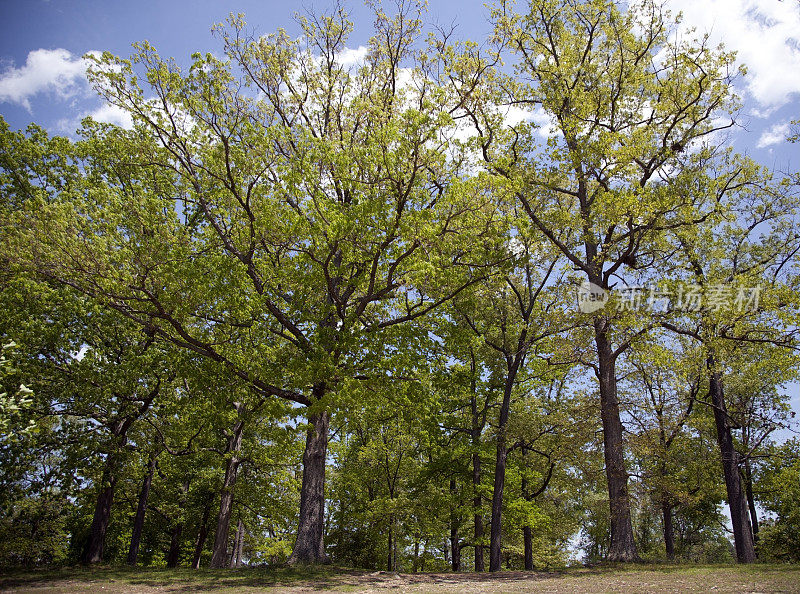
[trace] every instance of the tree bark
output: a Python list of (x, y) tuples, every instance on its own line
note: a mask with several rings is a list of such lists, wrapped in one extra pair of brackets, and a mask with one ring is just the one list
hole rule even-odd
[(663, 502), (662, 505), (663, 531), (666, 555), (669, 560), (674, 560), (675, 556), (674, 547), (674, 529), (672, 511), (672, 506), (667, 502)]
[(244, 532), (244, 526), (241, 517), (238, 521), (234, 547), (230, 562), (230, 568), (240, 568), (242, 560), (242, 551)]
[[(533, 570), (532, 530), (529, 525), (524, 525), (523, 530), (524, 556), (524, 566), (525, 570)], [(527, 501), (529, 501), (528, 494), (528, 486), (526, 477), (523, 475), (521, 481), (521, 493), (523, 498)], [(524, 456), (524, 448), (523, 450), (523, 458)]]
[(180, 547), (183, 525), (181, 521), (170, 530), (170, 545), (167, 557), (167, 568), (174, 568), (178, 566), (180, 558)]
[(113, 462), (107, 462), (103, 475), (102, 484), (97, 499), (88, 541), (83, 552), (82, 561), (86, 564), (95, 564), (102, 562), (105, 538), (110, 519), (110, 514), (113, 501), (114, 492), (117, 479)]
[(494, 479), (491, 517), (490, 540), (490, 572), (500, 571), (501, 566), (502, 508), (507, 456), (506, 432), (509, 414), (511, 397), (516, 375), (522, 361), (522, 357), (517, 357), (509, 366), (504, 389), (504, 394), (499, 416), (496, 451), (496, 459)]
[(759, 527), (758, 518), (755, 505), (753, 491), (752, 473), (750, 459), (746, 459), (744, 464), (746, 493), (752, 528), (753, 538), (754, 544), (757, 544), (759, 540)]
[(217, 526), (210, 565), (211, 568), (225, 568), (228, 560), (227, 549), (231, 515), (233, 507), (234, 489), (240, 461), (239, 454), (241, 448), (244, 423), (240, 418), (234, 426), (227, 443), (226, 450), (227, 460), (224, 481), (221, 491), (220, 510), (218, 515)]
[(170, 546), (167, 557), (167, 568), (174, 568), (178, 566), (180, 559), (180, 549), (182, 536), (184, 525), (184, 513), (186, 506), (190, 483), (188, 477), (181, 486), (181, 495), (178, 507), (179, 516), (177, 522), (172, 528), (170, 533), (171, 535)]
[(600, 316), (594, 319), (595, 340), (598, 358), (598, 374), (604, 442), (604, 454), (610, 510), (611, 540), (608, 557), (608, 561), (629, 562), (638, 559), (632, 526), (628, 488), (628, 476), (624, 459), (623, 442), (623, 429), (620, 416), (615, 369), (615, 355), (608, 340), (606, 319)]
[(524, 551), (524, 564), (525, 570), (533, 570), (533, 560), (532, 537), (532, 530), (530, 526), (524, 526), (523, 529)]
[(143, 398), (139, 407), (134, 413), (117, 419), (108, 421), (106, 427), (110, 430), (111, 438), (111, 446), (106, 458), (102, 479), (89, 536), (82, 554), (82, 562), (87, 565), (102, 562), (105, 538), (109, 523), (118, 471), (118, 457), (127, 443), (127, 434), (133, 423), (149, 409), (153, 401), (160, 391), (161, 382), (159, 379), (155, 387)]
[(193, 555), (192, 566), (193, 569), (199, 569), (202, 552), (207, 536), (208, 530), (207, 526), (210, 514), (211, 506), (213, 500), (211, 495), (209, 495), (206, 501), (196, 543), (195, 550)]
[[(461, 550), (458, 533), (459, 527), (459, 520), (456, 508), (455, 501), (451, 502), (450, 525), (450, 544), (452, 553), (451, 558), (451, 567), (453, 572), (458, 572), (461, 568)], [(457, 489), (457, 485), (455, 477), (451, 477), (449, 485), (451, 496), (455, 497)]]
[(387, 571), (391, 573), (394, 569), (393, 562), (394, 536), (394, 519), (391, 514), (389, 518), (388, 533), (388, 544), (387, 563)]
[(720, 450), (729, 507), (734, 536), (734, 543), (738, 563), (753, 563), (756, 559), (752, 531), (748, 515), (748, 511), (742, 485), (738, 462), (738, 455), (734, 448), (731, 429), (728, 418), (721, 375), (716, 366), (714, 354), (710, 353), (706, 362), (709, 372), (709, 391), (714, 414), (718, 443)]
[(480, 493), (481, 475), (481, 464), (479, 452), (475, 451), (472, 456), (473, 468), (473, 473), (472, 477), (474, 492), (473, 505), (474, 511), (473, 524), (474, 522), (475, 558), (475, 572), (481, 572), (485, 571), (483, 546), (480, 543), (484, 535), (483, 517), (481, 513), (482, 498)]
[[(325, 472), (330, 416), (326, 410), (309, 416), (310, 425), (307, 435), (305, 450), (303, 456), (303, 472), (299, 518), (297, 537), (291, 556), (288, 560), (289, 564), (311, 564), (328, 562), (328, 557), (324, 549), (324, 531)], [(321, 397), (324, 393), (324, 386), (316, 386), (314, 391)]]
[(482, 504), (481, 487), (481, 461), (480, 454), (481, 436), (485, 423), (485, 414), (482, 420), (478, 412), (477, 393), (477, 372), (474, 352), (470, 349), (471, 361), (471, 409), (472, 425), (471, 429), (472, 461), (473, 506), (474, 546), (474, 568), (476, 572), (485, 572), (483, 544), (481, 544), (484, 534), (483, 517), (481, 511)]
[(139, 496), (138, 502), (127, 559), (127, 563), (134, 567), (137, 563), (138, 555), (150, 490), (154, 474), (157, 458), (155, 454), (151, 454), (148, 466), (148, 470), (143, 481)]

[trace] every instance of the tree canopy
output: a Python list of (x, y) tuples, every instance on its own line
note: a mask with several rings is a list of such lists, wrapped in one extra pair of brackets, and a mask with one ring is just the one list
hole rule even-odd
[[(190, 567), (325, 562), (408, 571), (476, 569), (512, 567), (559, 567), (575, 560), (787, 558), (780, 550), (797, 537), (796, 451), (774, 436), (793, 427), (787, 392), (798, 372), (798, 181), (734, 153), (718, 133), (736, 121), (735, 56), (700, 39), (674, 36), (676, 21), (655, 1), (622, 7), (608, 0), (532, 0), (523, 7), (502, 1), (492, 9), (493, 36), (479, 44), (427, 26), (424, 3), (399, 2), (394, 16), (373, 3), (374, 29), (363, 58), (353, 61), (346, 51), (353, 26), (343, 9), (297, 16), (303, 35), (294, 39), (284, 30), (257, 37), (238, 13), (213, 28), (220, 53), (194, 53), (185, 68), (142, 41), (129, 58), (92, 54), (89, 78), (103, 99), (131, 116), (130, 129), (85, 119), (73, 137), (53, 136), (37, 125), (15, 132), (0, 117), (1, 335), (0, 457), (4, 472), (0, 509), (0, 564), (121, 562)], [(732, 519), (733, 544), (725, 537), (722, 503)]]

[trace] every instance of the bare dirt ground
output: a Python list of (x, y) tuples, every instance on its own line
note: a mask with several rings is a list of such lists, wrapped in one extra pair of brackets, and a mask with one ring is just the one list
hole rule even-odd
[(336, 568), (252, 569), (213, 571), (114, 568), (70, 569), (8, 573), (0, 576), (0, 592), (89, 593), (119, 592), (148, 594), (158, 592), (231, 592), (244, 593), (267, 592), (307, 593), (324, 591), (374, 593), (394, 592), (437, 593), (527, 592), (586, 593), (692, 592), (731, 593), (800, 592), (800, 565), (711, 566), (670, 565), (658, 566), (607, 567), (595, 569), (572, 569), (559, 572), (530, 572), (405, 574), (357, 571)]

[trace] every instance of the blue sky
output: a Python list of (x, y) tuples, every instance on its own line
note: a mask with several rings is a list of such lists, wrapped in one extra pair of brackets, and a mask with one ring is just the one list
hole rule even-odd
[[(74, 131), (81, 117), (90, 114), (101, 120), (124, 124), (126, 118), (94, 96), (86, 81), (83, 53), (108, 50), (118, 55), (129, 56), (132, 42), (147, 40), (164, 56), (171, 56), (184, 64), (194, 51), (220, 51), (220, 42), (211, 36), (210, 25), (224, 20), (230, 12), (245, 12), (248, 23), (262, 35), (283, 26), (292, 34), (300, 33), (292, 17), (296, 9), (313, 8), (318, 14), (332, 8), (332, 0), (306, 0), (302, 3), (280, 2), (273, 0), (218, 0), (168, 1), (141, 0), (134, 2), (99, 0), (0, 0), (0, 112), (13, 128), (21, 128), (34, 120), (54, 133), (67, 134)], [(724, 43), (748, 67), (748, 74), (736, 84), (744, 105), (737, 127), (730, 133), (730, 140), (738, 151), (748, 154), (765, 165), (784, 171), (800, 169), (800, 145), (786, 143), (790, 120), (800, 118), (800, 0), (667, 0), (669, 10), (684, 13), (683, 32), (692, 27), (709, 34), (713, 43)], [(488, 9), (480, 2), (430, 0), (429, 21), (443, 25), (456, 24), (458, 36), (483, 41), (489, 32)], [(349, 45), (353, 50), (365, 43), (372, 29), (371, 11), (359, 0), (344, 2), (356, 25)], [(800, 413), (800, 389), (796, 384), (790, 387), (794, 409)]]
[[(292, 13), (307, 7), (321, 13), (330, 8), (333, 0), (306, 0), (300, 4), (270, 0), (205, 0), (161, 2), (150, 0), (131, 2), (99, 0), (0, 0), (0, 112), (15, 129), (35, 120), (54, 132), (69, 133), (82, 115), (92, 113), (102, 119), (117, 121), (120, 117), (94, 97), (85, 81), (80, 56), (87, 52), (105, 50), (127, 57), (134, 41), (149, 40), (163, 56), (171, 56), (184, 63), (193, 51), (219, 51), (220, 43), (210, 35), (211, 24), (224, 20), (230, 12), (245, 12), (248, 22), (263, 34), (285, 26), (291, 34), (298, 32)], [(789, 120), (800, 118), (800, 0), (668, 0), (667, 5), (673, 12), (684, 12), (684, 29), (692, 26), (709, 33), (714, 43), (723, 42), (748, 66), (748, 74), (737, 86), (745, 106), (731, 140), (739, 151), (747, 153), (766, 165), (782, 170), (800, 165), (800, 145), (790, 145), (784, 140), (789, 131)], [(481, 41), (489, 33), (488, 10), (480, 1), (469, 5), (452, 0), (431, 0), (428, 19), (445, 25), (456, 22), (458, 35)], [(357, 26), (349, 44), (354, 50), (369, 37), (372, 22), (371, 11), (359, 0), (344, 2)]]

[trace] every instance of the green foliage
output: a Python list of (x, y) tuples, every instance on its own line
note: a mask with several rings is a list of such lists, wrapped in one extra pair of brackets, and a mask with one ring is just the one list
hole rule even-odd
[(760, 479), (757, 485), (758, 498), (761, 504), (771, 515), (763, 523), (760, 531), (758, 551), (765, 561), (796, 562), (800, 561), (800, 554), (797, 546), (800, 541), (800, 443), (796, 438), (772, 449), (771, 454), (761, 471)]
[[(524, 568), (527, 530), (535, 569), (565, 567), (577, 540), (586, 562), (602, 561), (610, 551), (610, 519), (599, 378), (599, 341), (606, 340), (624, 429), (622, 444), (639, 553), (646, 561), (664, 558), (663, 509), (673, 515), (676, 558), (697, 562), (726, 562), (733, 559), (719, 507), (725, 495), (708, 392), (709, 371), (724, 376), (726, 416), (757, 503), (769, 513), (760, 530), (759, 554), (768, 560), (800, 562), (800, 454), (796, 440), (777, 445), (772, 437), (793, 422), (785, 387), (797, 379), (798, 251), (796, 173), (785, 180), (714, 142), (736, 108), (734, 56), (703, 39), (672, 35), (677, 24), (653, 1), (623, 7), (608, 0), (532, 0), (521, 14), (505, 1), (492, 8), (494, 34), (488, 46), (425, 35), (423, 2), (400, 3), (396, 17), (373, 4), (375, 27), (362, 62), (345, 64), (343, 54), (354, 28), (344, 12), (299, 18), (300, 38), (281, 30), (257, 39), (239, 14), (213, 29), (223, 51), (193, 54), (186, 69), (142, 41), (130, 58), (91, 56), (90, 81), (105, 100), (132, 115), (132, 130), (85, 119), (76, 140), (53, 136), (34, 123), (22, 132), (0, 125), (0, 565), (78, 563), (104, 487), (114, 488), (103, 548), (106, 563), (125, 563), (144, 484), (150, 484), (137, 563), (152, 566), (210, 561), (222, 496), (232, 494), (227, 545), (230, 554), (241, 521), (244, 563), (280, 566), (291, 554), (298, 519), (307, 419), (330, 412), (325, 537), (333, 562), (358, 568), (425, 571), (474, 568), (474, 551), (488, 551), (494, 460), (508, 454), (501, 518), (504, 565)], [(634, 311), (623, 308), (617, 287), (647, 283), (674, 294), (691, 282), (704, 298), (765, 284), (758, 306)], [(596, 314), (575, 313), (574, 285), (587, 279), (613, 292), (606, 309)], [(509, 105), (524, 113), (521, 122), (506, 116)]]

